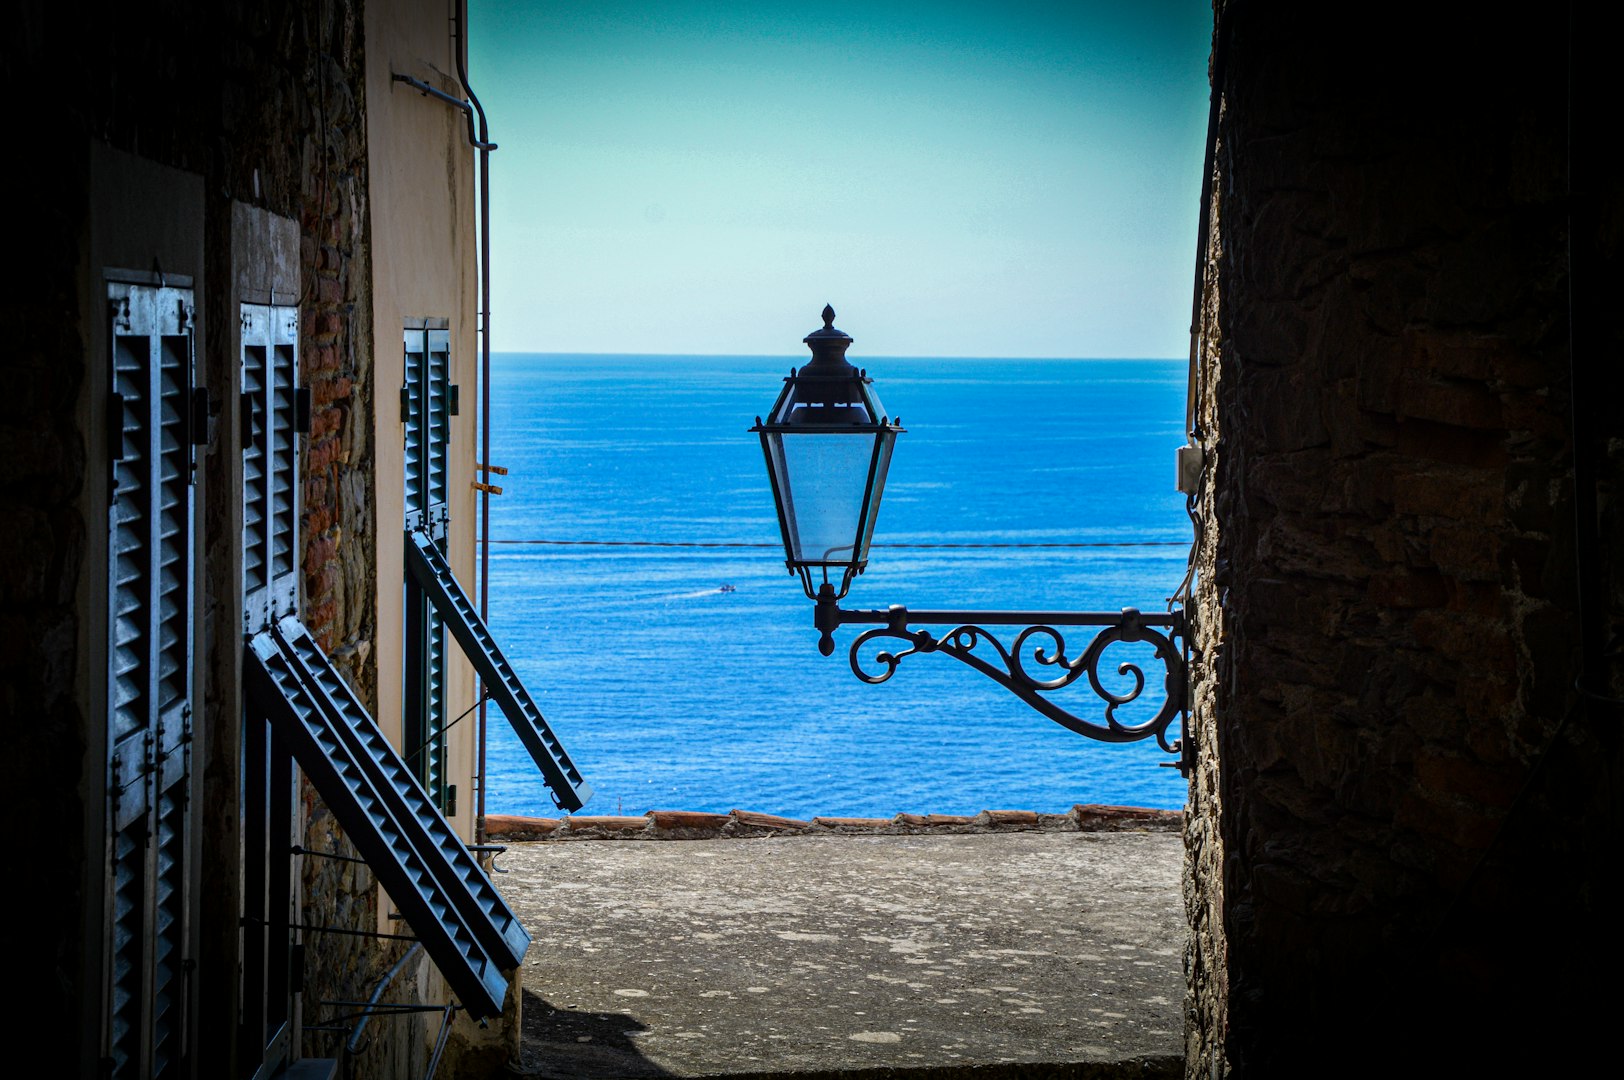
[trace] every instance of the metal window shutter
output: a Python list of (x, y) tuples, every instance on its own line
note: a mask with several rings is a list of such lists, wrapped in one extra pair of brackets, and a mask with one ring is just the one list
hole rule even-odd
[(437, 807), (446, 808), (449, 783), (447, 737), (444, 729), (447, 722), (446, 645), (446, 628), (438, 612), (430, 604), (425, 611), (424, 660), (423, 682), (428, 708), (425, 723), (426, 730), (418, 745), (424, 745), (421, 764), (426, 781), (425, 786), (432, 792)]
[[(448, 530), (449, 410), (449, 330), (405, 328), (402, 395), (405, 447), (405, 527), (423, 528), (443, 544)], [(444, 620), (417, 587), (407, 581), (405, 753), (413, 771), (439, 809), (448, 806), (447, 741), (443, 730), (448, 716)]]
[(404, 504), (408, 526), (426, 524), (428, 501), (426, 438), (424, 411), (424, 376), (427, 368), (426, 347), (426, 330), (408, 328), (404, 333), (404, 348), (402, 402), (402, 419), (405, 427), (404, 480)]
[(257, 709), (262, 710), (419, 938), (456, 995), (475, 1020), (499, 1014), (507, 985), (495, 959), (488, 953), (442, 882), (453, 873), (431, 847), (419, 847), (412, 839), (415, 830), (398, 815), (398, 803), (380, 791), (333, 716), (340, 711), (319, 683), (306, 680), (269, 630), (251, 637), (245, 658), (245, 685)]
[(163, 1077), (178, 1069), (186, 1051), (185, 950), (191, 919), (188, 891), (189, 795), (193, 619), (193, 535), (192, 470), (189, 416), (192, 378), (191, 319), (172, 306), (160, 310), (157, 414), (159, 451), (156, 489), (157, 563), (155, 570), (157, 730), (155, 736), (153, 827), (153, 974), (151, 1014), (152, 1076)]
[(111, 832), (108, 869), (106, 1066), (113, 1076), (163, 1076), (180, 1067), (187, 1047), (187, 949), (192, 921), (189, 867), (194, 575), (192, 473), (193, 309), (190, 289), (111, 284), (110, 410), (108, 788)]
[(422, 527), (442, 541), (446, 533), (449, 481), (450, 369), (449, 330), (408, 328), (404, 332), (402, 414), (405, 430), (405, 503), (407, 528)]
[(297, 604), (298, 537), (297, 500), (299, 441), (297, 437), (298, 313), (294, 308), (246, 304), (242, 305), (241, 412), (243, 451), (243, 583), (245, 632), (261, 629), (282, 614), (292, 613)]
[(146, 836), (141, 827), (123, 829), (114, 834), (110, 883), (108, 894), (110, 945), (107, 963), (108, 1001), (106, 1061), (112, 1076), (139, 1075), (143, 1058), (147, 939), (145, 914), (146, 874)]
[(109, 510), (109, 707), (110, 779), (114, 830), (122, 830), (144, 815), (147, 809), (145, 777), (149, 770), (150, 747), (152, 627), (152, 461), (156, 454), (156, 427), (151, 423), (152, 397), (151, 303), (146, 290), (129, 289), (115, 301), (110, 436), (118, 443), (112, 448), (112, 491)]
[(406, 686), (403, 754), (412, 771), (439, 809), (446, 809), (448, 792), (446, 717), (447, 706), (445, 626), (442, 618), (414, 581), (406, 581)]
[(180, 783), (158, 794), (154, 844), (154, 933), (152, 1011), (152, 1076), (163, 1077), (177, 1067), (185, 1052), (184, 1011), (185, 978), (184, 933), (189, 914), (186, 905), (187, 792)]
[(424, 424), (424, 473), (428, 532), (443, 543), (447, 531), (450, 412), (450, 377), (449, 330), (431, 329), (426, 331), (427, 347), (424, 375), (423, 399), (425, 403)]
[[(296, 307), (246, 304), (240, 307), (242, 349), (239, 418), (243, 476), (242, 628), (247, 635), (267, 629), (278, 615), (296, 612), (298, 602), (300, 441), (298, 437), (299, 316)], [(243, 857), (240, 985), (242, 997), (237, 1023), (239, 1045), (245, 1054), (259, 1053), (263, 1071), (297, 1052), (291, 1045), (294, 883), (286, 848), (293, 842), (293, 765), (285, 750), (273, 744), (267, 719), (247, 705), (243, 718), (241, 838)]]
[(406, 540), (408, 572), (437, 609), (530, 754), (552, 792), (555, 804), (569, 813), (581, 808), (592, 795), (592, 789), (582, 776), (456, 580), (452, 570), (431, 537), (421, 530), (408, 530)]
[(275, 630), (283, 649), (305, 684), (317, 687), (325, 697), (318, 699), (385, 801), (389, 803), (417, 845), (440, 857), (430, 859), (438, 874), (449, 868), (450, 874), (440, 879), (485, 947), (504, 969), (520, 964), (531, 938), (459, 837), (431, 803), (400, 757), (396, 755), (364, 706), (297, 619), (284, 619)]
[(243, 305), (241, 313), (241, 410), (240, 414), (243, 467), (243, 585), (245, 629), (266, 626), (269, 616), (268, 567), (269, 535), (269, 464), (265, 433), (265, 408), (267, 376), (270, 359), (269, 308), (257, 305)]
[(297, 310), (289, 308), (273, 308), (271, 369), (269, 378), (270, 526), (270, 574), (274, 616), (293, 612), (296, 605), (299, 556), (297, 489), (298, 485), (299, 453), (297, 433), (298, 339)]

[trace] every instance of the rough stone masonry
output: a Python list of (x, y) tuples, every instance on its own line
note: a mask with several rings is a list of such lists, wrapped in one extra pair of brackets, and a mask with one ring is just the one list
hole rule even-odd
[[(1617, 319), (1571, 369), (1572, 258), (1599, 246), (1598, 276), (1618, 282), (1619, 184), (1613, 179), (1587, 217), (1569, 199), (1570, 159), (1614, 123), (1599, 112), (1569, 145), (1569, 25), (1560, 10), (1511, 19), (1436, 17), (1399, 3), (1341, 7), (1221, 1), (1213, 65), (1220, 97), (1195, 416), (1208, 461), (1202, 488), (1194, 729), (1201, 753), (1188, 804), (1186, 893), (1191, 926), (1188, 1075), (1292, 1075), (1418, 1058), (1435, 1063), (1550, 1061), (1595, 1050), (1585, 997), (1559, 991), (1602, 976), (1617, 948), (1570, 931), (1610, 910), (1606, 880), (1619, 817), (1618, 727), (1575, 694), (1580, 655), (1574, 491), (1575, 452), (1602, 463), (1601, 512), (1580, 530), (1618, 537)], [(1610, 437), (1574, 444), (1569, 373), (1597, 366)], [(1615, 551), (1587, 599), (1610, 610), (1614, 675), (1621, 579)], [(1548, 1021), (1576, 1033), (1556, 1047), (1527, 1034)]]

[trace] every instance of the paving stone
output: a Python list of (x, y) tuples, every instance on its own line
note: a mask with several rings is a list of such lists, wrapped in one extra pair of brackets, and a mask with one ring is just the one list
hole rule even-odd
[(883, 1076), (1174, 1076), (1182, 1074), (1185, 928), (1180, 887), (1183, 841), (1171, 832), (999, 832), (966, 835), (790, 835), (651, 843), (601, 841), (517, 843), (498, 859), (498, 883), (535, 938), (524, 965), (524, 1065), (538, 1075), (603, 1080), (620, 1077)]

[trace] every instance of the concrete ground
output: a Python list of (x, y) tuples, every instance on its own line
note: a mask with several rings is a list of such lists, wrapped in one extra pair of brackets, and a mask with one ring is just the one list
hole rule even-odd
[(534, 937), (523, 971), (524, 1065), (536, 1075), (570, 1078), (812, 1076), (1181, 1076), (1184, 923), (1180, 885), (1182, 839), (1170, 833), (999, 832), (964, 835), (811, 835), (676, 841), (588, 841), (515, 844), (497, 860), (496, 881)]

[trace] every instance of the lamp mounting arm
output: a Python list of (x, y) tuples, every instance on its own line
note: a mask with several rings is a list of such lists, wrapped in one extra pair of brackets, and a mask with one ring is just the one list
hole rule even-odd
[[(1180, 738), (1169, 741), (1168, 730), (1175, 717), (1187, 716), (1189, 640), (1187, 617), (1183, 610), (1151, 615), (1130, 607), (1117, 612), (979, 611), (912, 611), (899, 604), (884, 610), (851, 610), (840, 608), (833, 585), (824, 583), (817, 596), (814, 622), (820, 633), (819, 651), (828, 656), (834, 651), (833, 631), (843, 625), (871, 625), (849, 647), (849, 663), (855, 675), (866, 684), (888, 681), (906, 656), (939, 652), (960, 662), (998, 683), (1040, 713), (1076, 733), (1102, 742), (1123, 743), (1153, 738), (1164, 751), (1179, 756), (1176, 766), (1187, 777), (1194, 760), (1194, 743), (1185, 724)], [(1165, 670), (1163, 703), (1152, 718), (1127, 724), (1116, 716), (1118, 709), (1138, 699), (1146, 688), (1145, 672), (1137, 663), (1119, 662), (1115, 674), (1131, 680), (1131, 686), (1117, 693), (1101, 682), (1100, 665), (1111, 646), (1137, 642), (1148, 643)], [(1104, 706), (1103, 721), (1083, 719), (1046, 697), (1084, 678)], [(1060, 627), (1098, 627), (1083, 653), (1071, 659)], [(880, 650), (866, 667), (859, 652), (872, 640), (884, 637), (908, 643), (901, 651)], [(1007, 648), (987, 626), (1020, 627)], [(1053, 671), (1053, 678), (1040, 678), (1026, 669), (1029, 662)], [(947, 626), (946, 632), (933, 633), (919, 626)]]

